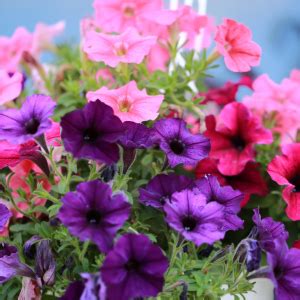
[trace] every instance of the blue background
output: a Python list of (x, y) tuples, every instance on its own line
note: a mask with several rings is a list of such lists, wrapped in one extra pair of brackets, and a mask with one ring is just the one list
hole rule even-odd
[[(258, 0), (208, 0), (208, 13), (216, 18), (216, 22), (221, 22), (223, 17), (228, 17), (233, 18), (245, 24), (252, 29), (254, 40), (262, 46), (263, 50), (263, 54), (261, 66), (254, 69), (255, 74), (268, 73), (273, 79), (278, 81), (289, 74), (290, 70), (294, 68), (300, 68), (300, 0), (270, 0), (266, 1)], [(92, 0), (0, 0), (0, 35), (11, 35), (17, 26), (24, 26), (32, 31), (36, 23), (41, 21), (45, 23), (51, 24), (61, 20), (65, 20), (67, 25), (63, 40), (78, 40), (79, 36), (79, 20), (83, 17), (93, 14)], [(223, 69), (215, 75), (221, 76), (224, 80), (235, 75)]]

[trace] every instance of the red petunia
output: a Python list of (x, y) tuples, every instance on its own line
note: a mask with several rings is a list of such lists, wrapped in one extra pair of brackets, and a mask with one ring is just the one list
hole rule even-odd
[(229, 185), (233, 188), (239, 190), (245, 194), (245, 196), (241, 205), (242, 207), (246, 205), (249, 200), (251, 195), (253, 194), (261, 196), (266, 196), (268, 193), (268, 187), (261, 174), (259, 170), (260, 164), (253, 162), (248, 162), (242, 172), (236, 175), (232, 176), (228, 176), (224, 175), (219, 171), (217, 161), (210, 158), (206, 158), (199, 162), (195, 170), (196, 178), (201, 178), (209, 174), (216, 176), (218, 180), (222, 186)]
[(288, 217), (293, 220), (300, 220), (300, 143), (293, 144), (289, 144), (282, 147), (282, 155), (280, 156), (278, 155), (272, 160), (268, 166), (268, 172), (272, 179), (280, 185), (286, 186), (285, 187), (282, 194), (284, 199), (287, 204), (286, 212)]
[(261, 121), (255, 116), (242, 104), (237, 102), (233, 102), (225, 106), (217, 118), (211, 115), (206, 118), (206, 125), (207, 129), (205, 135), (211, 140), (211, 148), (210, 157), (218, 160), (218, 168), (222, 174), (232, 176), (241, 173), (249, 161), (253, 161), (255, 157), (254, 144), (268, 144), (272, 143), (273, 139), (271, 131), (266, 129), (262, 126)]

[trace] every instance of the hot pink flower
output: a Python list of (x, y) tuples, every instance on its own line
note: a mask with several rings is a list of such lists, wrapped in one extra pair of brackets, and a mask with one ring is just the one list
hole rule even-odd
[(263, 74), (256, 79), (253, 84), (253, 88), (254, 92), (251, 96), (247, 96), (243, 99), (243, 103), (248, 107), (256, 114), (267, 122), (270, 123), (269, 126), (273, 132), (279, 133), (284, 143), (288, 142), (289, 143), (295, 139), (297, 131), (300, 127), (300, 121), (299, 117), (300, 111), (300, 83), (290, 78), (284, 80), (279, 84), (272, 81), (267, 74)]
[(114, 90), (110, 90), (105, 87), (103, 87), (98, 90), (93, 92), (91, 91), (87, 93), (87, 97), (88, 101), (95, 101), (99, 99), (104, 103), (113, 108), (114, 114), (120, 118), (122, 122), (128, 121), (132, 121), (136, 123), (140, 123), (144, 121), (150, 120), (154, 120), (157, 118), (159, 109), (164, 97), (161, 95), (152, 96), (147, 94), (145, 89), (143, 90), (139, 90), (135, 81), (130, 81), (129, 83), (122, 87)]
[(19, 96), (22, 90), (22, 86), (23, 76), (20, 72), (16, 72), (11, 76), (4, 70), (0, 70), (0, 105), (12, 100), (13, 100)]
[(95, 17), (96, 23), (103, 31), (108, 32), (117, 32), (119, 33), (130, 27), (136, 27), (140, 32), (147, 21), (147, 16), (152, 16), (163, 8), (163, 4), (162, 0), (96, 0), (94, 1)]
[(52, 25), (48, 25), (43, 23), (38, 23), (35, 28), (33, 35), (33, 41), (32, 45), (31, 52), (34, 55), (38, 55), (44, 50), (48, 49), (52, 47), (52, 42), (53, 38), (60, 34), (64, 31), (65, 26), (65, 22), (63, 20)]
[(83, 49), (87, 54), (89, 58), (94, 61), (103, 61), (107, 65), (112, 67), (116, 67), (120, 63), (141, 63), (144, 58), (149, 52), (151, 48), (156, 42), (157, 37), (151, 36), (143, 37), (139, 35), (135, 28), (129, 28), (123, 33), (119, 35), (112, 35), (94, 32), (89, 32), (86, 37), (84, 41)]
[(282, 156), (275, 156), (275, 157), (268, 166), (268, 172), (272, 179), (277, 183), (286, 187), (283, 190), (283, 198), (287, 204), (286, 212), (288, 217), (293, 220), (300, 220), (300, 143), (286, 145), (282, 147)]
[(252, 41), (252, 34), (250, 30), (246, 26), (231, 19), (224, 19), (223, 24), (217, 27), (217, 32), (215, 38), (216, 46), (219, 53), (224, 56), (225, 63), (228, 69), (234, 72), (245, 72), (250, 71), (251, 67), (259, 65), (260, 61), (261, 53), (261, 49), (259, 45)]
[(13, 72), (17, 71), (20, 62), (22, 58), (23, 51), (30, 51), (32, 44), (33, 35), (30, 33), (23, 27), (18, 27), (15, 31), (12, 37), (8, 37), (2, 36), (0, 38), (0, 68), (5, 70), (9, 72)]
[(273, 142), (272, 132), (263, 127), (259, 119), (255, 116), (242, 104), (237, 102), (234, 102), (226, 105), (218, 116), (216, 121), (215, 117), (211, 115), (206, 118), (206, 124), (207, 128), (205, 135), (211, 140), (211, 148), (210, 157), (214, 158), (218, 160), (218, 168), (222, 174), (231, 176), (239, 174), (244, 169), (247, 162), (254, 160), (255, 157), (254, 144), (268, 144)]

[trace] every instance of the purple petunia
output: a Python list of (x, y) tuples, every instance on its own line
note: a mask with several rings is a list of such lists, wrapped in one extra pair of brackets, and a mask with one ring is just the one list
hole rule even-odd
[(106, 252), (113, 246), (113, 239), (116, 233), (123, 225), (128, 218), (130, 213), (130, 206), (124, 194), (112, 194), (112, 190), (109, 185), (98, 180), (92, 181), (81, 183), (77, 186), (76, 191), (67, 193), (62, 200), (63, 204), (58, 213), (58, 217), (64, 225), (68, 228), (71, 233), (83, 241), (88, 240), (92, 240), (98, 247), (101, 251)]
[(3, 230), (7, 222), (10, 218), (12, 215), (12, 213), (10, 211), (4, 204), (0, 203), (0, 231)]
[(300, 250), (295, 248), (288, 249), (287, 243), (277, 241), (275, 247), (274, 251), (267, 253), (267, 260), (269, 265), (271, 269), (269, 276), (273, 283), (275, 287), (275, 291), (276, 299), (281, 300), (293, 300), (300, 299)]
[(13, 246), (6, 244), (0, 244), (0, 284), (1, 284), (7, 281), (16, 276), (24, 276), (28, 277), (35, 278), (35, 273), (26, 265), (21, 262), (19, 256), (17, 248)]
[(6, 140), (12, 143), (16, 144), (20, 144), (32, 139), (37, 138), (43, 134), (46, 131), (51, 128), (52, 124), (50, 118), (54, 111), (56, 105), (54, 101), (48, 96), (42, 95), (33, 95), (28, 97), (20, 109), (9, 109), (0, 111), (0, 136), (2, 140)]
[(194, 182), (195, 186), (199, 189), (200, 193), (206, 196), (208, 202), (215, 201), (224, 207), (224, 230), (237, 230), (243, 227), (243, 221), (236, 214), (240, 211), (241, 203), (244, 197), (244, 194), (237, 190), (232, 189), (232, 187), (228, 186), (220, 186), (220, 185), (216, 177), (209, 175)]
[(121, 137), (120, 136), (119, 142), (124, 148), (129, 149), (144, 149), (152, 147), (153, 143), (152, 134), (153, 131), (149, 128), (142, 124), (135, 123), (130, 121), (128, 121), (123, 123), (124, 127), (124, 132)]
[(73, 154), (74, 157), (79, 158), (86, 158), (109, 164), (117, 162), (119, 158), (119, 149), (116, 143), (121, 136), (124, 129), (122, 123), (118, 117), (114, 116), (112, 108), (97, 100), (97, 101), (86, 104), (84, 108), (73, 111), (64, 116), (61, 121), (62, 133), (62, 138), (64, 142), (65, 149)]
[(183, 191), (175, 193), (171, 196), (171, 201), (166, 203), (164, 207), (164, 210), (166, 214), (166, 221), (172, 228), (180, 233), (184, 238), (193, 242), (198, 246), (202, 245), (203, 243), (212, 244), (216, 241), (222, 239), (226, 232), (222, 229), (224, 216), (224, 207), (218, 203), (214, 201), (207, 203), (207, 199), (203, 194), (190, 190), (183, 190)]
[(204, 136), (200, 134), (193, 135), (187, 128), (185, 120), (179, 119), (161, 119), (154, 124), (155, 134), (156, 132), (156, 138), (162, 151), (166, 153), (170, 166), (174, 167), (179, 164), (182, 164), (194, 166), (201, 160), (206, 157), (207, 157), (210, 150), (210, 143), (208, 139)]
[(119, 239), (112, 250), (107, 255), (101, 268), (101, 276), (103, 281), (106, 286), (108, 299), (113, 300), (127, 300), (140, 297), (155, 297), (160, 291), (161, 293), (164, 283), (164, 274), (168, 267), (168, 261), (158, 246), (153, 244), (147, 236), (140, 234), (126, 234), (119, 238)]
[(254, 209), (254, 211), (253, 220), (256, 225), (256, 230), (257, 238), (262, 249), (266, 251), (272, 251), (274, 250), (276, 245), (276, 241), (283, 243), (287, 240), (288, 236), (288, 232), (285, 229), (284, 224), (283, 223), (274, 221), (271, 217), (264, 218), (262, 219), (261, 217), (258, 209)]
[(192, 181), (187, 177), (174, 174), (159, 174), (150, 180), (148, 184), (144, 188), (140, 188), (139, 191), (140, 197), (139, 195), (140, 202), (147, 206), (151, 206), (157, 208), (163, 208), (164, 204), (170, 199), (173, 193), (178, 192), (189, 187), (191, 185)]

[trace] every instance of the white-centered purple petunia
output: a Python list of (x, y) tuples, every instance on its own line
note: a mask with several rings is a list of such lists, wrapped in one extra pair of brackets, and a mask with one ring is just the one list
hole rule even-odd
[(112, 108), (97, 100), (97, 101), (86, 104), (84, 108), (73, 111), (64, 116), (61, 121), (62, 133), (62, 137), (66, 151), (71, 152), (75, 158), (84, 158), (93, 159), (100, 162), (108, 164), (116, 163), (119, 158), (119, 149), (116, 143), (121, 136), (124, 130), (122, 123), (119, 118), (114, 115)]
[(152, 178), (145, 187), (139, 189), (139, 194), (140, 194), (139, 198), (140, 202), (147, 206), (151, 206), (157, 208), (163, 208), (164, 204), (169, 201), (173, 193), (178, 192), (189, 187), (192, 183), (192, 180), (187, 177), (179, 175), (173, 174), (159, 174)]
[(204, 158), (208, 156), (210, 149), (210, 140), (201, 134), (193, 134), (188, 130), (187, 125), (185, 121), (181, 119), (173, 119), (162, 119), (154, 123), (154, 127), (156, 135), (157, 140), (162, 151), (164, 151), (168, 159), (170, 166), (174, 167), (179, 164), (194, 166), (200, 161)]
[(201, 193), (190, 190), (183, 190), (183, 191), (172, 194), (171, 200), (164, 205), (164, 210), (166, 214), (166, 221), (170, 226), (172, 228), (177, 231), (186, 239), (191, 241), (199, 246), (205, 243), (212, 244), (216, 241), (224, 238), (225, 232), (222, 228), (223, 227), (224, 211), (224, 207), (215, 201), (207, 203), (206, 197)]
[(153, 244), (149, 238), (142, 234), (125, 234), (117, 241), (114, 247), (107, 255), (101, 268), (101, 277), (107, 289), (107, 299), (114, 300), (127, 300), (142, 297), (155, 297), (162, 291), (164, 283), (164, 274), (168, 268), (168, 261), (159, 246)]
[(94, 242), (102, 252), (106, 252), (112, 247), (114, 236), (128, 218), (130, 213), (130, 205), (127, 200), (125, 195), (121, 194), (112, 194), (112, 190), (109, 185), (98, 180), (86, 182), (78, 184), (75, 192), (70, 192), (65, 195), (62, 200), (63, 204), (58, 213), (58, 217), (65, 226), (69, 229), (70, 233), (77, 237), (83, 241), (90, 240)]
[(199, 190), (207, 198), (207, 202), (215, 201), (224, 207), (224, 221), (223, 230), (237, 230), (243, 228), (243, 221), (236, 214), (240, 212), (241, 206), (241, 202), (243, 201), (244, 195), (241, 191), (235, 190), (229, 186), (220, 186), (220, 185), (216, 177), (209, 175), (195, 181), (194, 184)]
[(14, 144), (20, 144), (33, 139), (37, 138), (51, 128), (52, 124), (50, 118), (54, 111), (56, 105), (54, 101), (48, 96), (42, 95), (36, 95), (28, 96), (20, 109), (9, 109), (0, 111), (0, 140), (6, 140)]

